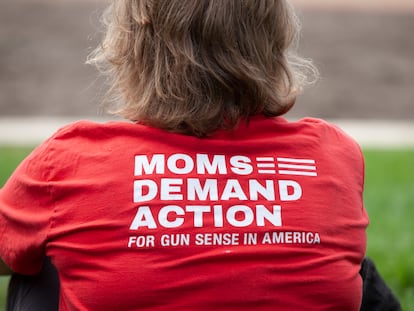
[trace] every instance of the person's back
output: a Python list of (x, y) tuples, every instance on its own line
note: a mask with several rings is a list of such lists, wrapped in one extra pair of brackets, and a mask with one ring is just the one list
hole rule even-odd
[[(49, 256), (60, 274), (60, 310), (244, 310), (360, 310), (362, 283), (359, 273), (365, 252), (367, 217), (362, 203), (363, 180), (363, 158), (357, 144), (337, 128), (321, 120), (309, 119), (291, 123), (278, 116), (289, 110), (302, 84), (300, 72), (293, 72), (287, 57), (287, 49), (295, 37), (296, 26), (293, 13), (285, 1), (118, 1), (114, 4), (107, 37), (95, 61), (109, 60), (115, 79), (114, 84), (126, 103), (121, 113), (137, 123), (113, 122), (105, 124), (79, 122), (63, 128), (33, 152), (16, 171), (0, 193), (1, 257), (14, 271), (25, 274), (38, 273), (45, 255)], [(240, 26), (236, 17), (245, 22)]]
[[(244, 308), (290, 310), (358, 310), (361, 297), (360, 263), (364, 256), (366, 220), (361, 200), (363, 163), (358, 147), (340, 131), (320, 121), (309, 119), (290, 124), (281, 118), (269, 119), (256, 117), (233, 132), (219, 131), (208, 139), (200, 139), (134, 124), (114, 123), (103, 125), (83, 122), (65, 128), (32, 155), (31, 164), (20, 169), (15, 173), (21, 183), (36, 188), (36, 193), (29, 197), (23, 193), (19, 196), (25, 219), (36, 219), (37, 232), (26, 232), (22, 238), (13, 241), (15, 248), (17, 243), (36, 245), (47, 235), (47, 252), (60, 272), (63, 309), (84, 310), (161, 310), (168, 308), (175, 310), (236, 310)], [(54, 206), (43, 211), (32, 207), (34, 201)], [(22, 235), (21, 226), (7, 233), (14, 238)], [(2, 191), (16, 195), (12, 181)], [(21, 263), (31, 273), (29, 263), (40, 264), (33, 260)], [(40, 191), (42, 183), (48, 183), (48, 187)]]

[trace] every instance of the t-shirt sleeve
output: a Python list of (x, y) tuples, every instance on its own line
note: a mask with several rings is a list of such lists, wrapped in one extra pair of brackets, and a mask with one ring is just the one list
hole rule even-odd
[(53, 151), (50, 147), (50, 139), (32, 152), (18, 167), (0, 191), (0, 255), (3, 260), (13, 271), (23, 274), (35, 274), (39, 272), (41, 268), (45, 254), (45, 247), (52, 218), (54, 205), (50, 183), (50, 179), (53, 169), (51, 162), (51, 158), (53, 158)]

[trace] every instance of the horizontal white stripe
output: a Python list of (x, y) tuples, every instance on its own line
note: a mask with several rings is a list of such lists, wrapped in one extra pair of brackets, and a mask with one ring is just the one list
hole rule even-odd
[(303, 164), (315, 164), (315, 160), (309, 159), (303, 159), (285, 158), (277, 158), (277, 161), (280, 162), (298, 163)]
[(262, 168), (275, 168), (275, 163), (259, 163), (258, 162), (257, 167)]
[(276, 174), (276, 170), (258, 170), (258, 173), (263, 174)]
[(316, 167), (314, 166), (299, 165), (287, 164), (278, 164), (278, 167), (281, 168), (297, 169), (300, 170), (302, 169), (307, 170), (316, 170)]
[(317, 173), (315, 172), (311, 172), (295, 171), (283, 170), (279, 170), (279, 174), (282, 175), (290, 175), (307, 176), (313, 176), (311, 177), (317, 176)]
[(258, 157), (255, 159), (259, 162), (274, 162), (275, 160), (275, 158), (273, 157)]

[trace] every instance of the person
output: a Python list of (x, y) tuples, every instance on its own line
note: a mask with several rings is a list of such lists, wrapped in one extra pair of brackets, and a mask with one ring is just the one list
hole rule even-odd
[[(43, 263), (43, 267), (40, 273), (34, 276), (21, 275), (14, 273), (11, 278), (7, 295), (6, 311), (59, 311), (59, 295), (60, 285), (58, 275), (56, 269), (47, 257)], [(365, 257), (360, 272), (363, 281), (362, 300), (360, 311), (371, 311), (375, 310), (388, 311), (402, 311), (398, 298), (394, 294), (380, 274), (371, 258)]]
[(41, 271), (35, 275), (23, 275), (16, 273), (12, 273), (10, 280), (7, 293), (6, 307), (5, 311), (57, 311), (59, 304), (59, 292), (60, 288), (59, 279), (56, 269), (49, 258), (45, 258)]
[(106, 37), (89, 60), (110, 77), (110, 97), (114, 104), (112, 111), (126, 118), (129, 122), (115, 121), (101, 124), (82, 120), (64, 127), (37, 148), (23, 161), (0, 191), (0, 254), (3, 272), (10, 270), (23, 275), (35, 275), (41, 271), (45, 258), (50, 258), (60, 280), (59, 303), (60, 310), (356, 310), (361, 306), (363, 286), (360, 272), (366, 249), (366, 231), (368, 217), (363, 205), (364, 159), (358, 144), (337, 127), (320, 119), (306, 118), (292, 122), (284, 117), (304, 88), (316, 78), (317, 71), (312, 62), (298, 56), (295, 49), (300, 30), (298, 18), (288, 0), (203, 1), (161, 0), (115, 0), (105, 13)]

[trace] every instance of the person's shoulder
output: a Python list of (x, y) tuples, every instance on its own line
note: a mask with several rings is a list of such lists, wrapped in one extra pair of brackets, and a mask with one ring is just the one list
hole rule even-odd
[(347, 142), (353, 145), (358, 145), (355, 139), (349, 135), (346, 131), (337, 125), (332, 122), (323, 119), (317, 118), (307, 117), (300, 120), (296, 121), (297, 123), (302, 125), (316, 132), (324, 138), (327, 139), (329, 138), (343, 143)]
[(339, 129), (335, 124), (324, 119), (311, 117), (305, 117), (295, 122), (301, 124), (315, 127), (324, 128), (335, 130)]
[(315, 118), (305, 118), (297, 122), (301, 123), (313, 135), (318, 137), (319, 145), (324, 149), (327, 154), (338, 156), (352, 160), (351, 162), (359, 161), (363, 159), (363, 153), (360, 145), (355, 139), (342, 128), (335, 124), (326, 120)]
[(101, 122), (89, 120), (80, 120), (68, 124), (63, 126), (56, 131), (49, 139), (53, 141), (86, 139), (99, 140), (116, 136), (122, 133), (135, 130), (136, 131), (140, 126), (136, 124), (126, 121), (109, 121)]
[(88, 133), (96, 131), (100, 131), (111, 130), (115, 129), (124, 128), (132, 124), (130, 122), (118, 121), (103, 121), (83, 120), (79, 120), (65, 125), (59, 128), (54, 135), (55, 136), (67, 135), (72, 133), (75, 134)]

